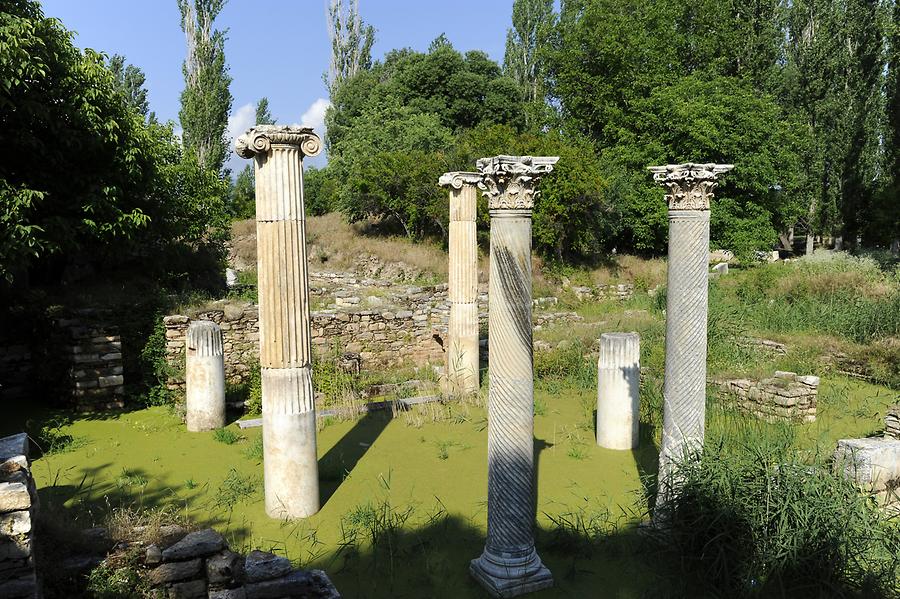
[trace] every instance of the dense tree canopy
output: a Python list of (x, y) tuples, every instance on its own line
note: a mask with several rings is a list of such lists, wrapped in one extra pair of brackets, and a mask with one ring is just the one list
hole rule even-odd
[(124, 91), (101, 54), (88, 50), (81, 52), (72, 45), (71, 36), (58, 21), (44, 17), (36, 1), (20, 0), (5, 3), (0, 16), (0, 136), (4, 152), (0, 173), (0, 276), (8, 280), (37, 262), (54, 255), (90, 255), (96, 259), (133, 255), (182, 243), (189, 245), (207, 240), (210, 226), (221, 225), (222, 183), (183, 157), (170, 125), (147, 123), (132, 98)]

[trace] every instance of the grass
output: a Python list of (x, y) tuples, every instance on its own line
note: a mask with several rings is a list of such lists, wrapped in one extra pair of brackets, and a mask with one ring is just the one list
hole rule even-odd
[(218, 442), (227, 445), (232, 445), (243, 439), (241, 435), (232, 429), (228, 428), (220, 428), (213, 431), (213, 438)]
[[(555, 575), (557, 586), (534, 597), (592, 596), (601, 587), (616, 597), (716, 596), (703, 581), (717, 581), (724, 593), (778, 596), (772, 584), (819, 580), (864, 597), (870, 575), (853, 564), (865, 562), (875, 574), (885, 567), (884, 543), (892, 542), (838, 483), (804, 480), (797, 466), (821, 465), (839, 438), (866, 436), (880, 429), (885, 407), (900, 400), (893, 388), (847, 378), (824, 366), (823, 354), (883, 351), (877, 367), (892, 372), (890, 314), (875, 329), (863, 318), (856, 319), (875, 339), (857, 344), (831, 332), (837, 310), (815, 316), (809, 308), (785, 307), (797, 321), (767, 318), (771, 303), (843, 302), (844, 288), (824, 282), (835, 266), (800, 263), (743, 269), (717, 280), (710, 292), (709, 375), (769, 376), (777, 368), (822, 376), (817, 422), (794, 426), (762, 423), (724, 410), (715, 390), (709, 396), (707, 427), (711, 458), (721, 458), (697, 476), (701, 516), (674, 545), (651, 545), (635, 531), (652, 498), (661, 422), (665, 292), (655, 300), (640, 291), (630, 302), (585, 304), (577, 308), (586, 321), (573, 326), (544, 328), (537, 336), (563, 345), (535, 355), (534, 423), (537, 502), (537, 545), (542, 558)], [(103, 419), (86, 418), (57, 423), (57, 434), (85, 440), (83, 445), (43, 455), (33, 464), (43, 502), (83, 523), (102, 523), (110, 509), (123, 505), (148, 510), (170, 505), (181, 518), (223, 529), (233, 547), (275, 549), (308, 567), (325, 568), (345, 597), (483, 597), (467, 575), (467, 562), (482, 551), (486, 524), (487, 421), (483, 394), (470, 402), (421, 405), (407, 411), (358, 419), (331, 419), (317, 435), (323, 495), (322, 512), (300, 522), (282, 522), (265, 517), (261, 491), (262, 431), (249, 428), (246, 443), (222, 444), (211, 435), (187, 433), (178, 418), (163, 408), (150, 408)], [(641, 335), (641, 446), (634, 453), (598, 448), (593, 441), (596, 370), (593, 342), (603, 331), (637, 330)], [(384, 372), (346, 381), (336, 369), (319, 384), (320, 392), (332, 387), (332, 402), (366, 383), (426, 379), (429, 369)], [(862, 264), (853, 300), (887, 306), (895, 276)], [(802, 549), (820, 555), (810, 538), (860, 550), (824, 560), (832, 570), (821, 576), (813, 563), (787, 559)], [(737, 345), (734, 337), (751, 335), (782, 341), (790, 348), (784, 357)], [(794, 495), (789, 503), (765, 485), (773, 480)], [(738, 449), (764, 443), (766, 461)], [(737, 547), (721, 541), (749, 531), (754, 535)], [(791, 290), (793, 281), (812, 280), (801, 296)], [(750, 509), (761, 502), (779, 509), (765, 515)], [(856, 543), (861, 531), (874, 538), (872, 546)], [(845, 531), (835, 531), (837, 522), (850, 522)], [(799, 563), (808, 571), (787, 569)]]

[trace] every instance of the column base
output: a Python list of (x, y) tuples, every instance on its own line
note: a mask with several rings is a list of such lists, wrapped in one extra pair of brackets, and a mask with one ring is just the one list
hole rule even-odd
[(554, 583), (552, 575), (548, 568), (543, 565), (535, 550), (523, 558), (505, 558), (489, 553), (487, 548), (480, 557), (470, 562), (470, 575), (494, 597), (503, 598), (509, 598), (552, 587)]

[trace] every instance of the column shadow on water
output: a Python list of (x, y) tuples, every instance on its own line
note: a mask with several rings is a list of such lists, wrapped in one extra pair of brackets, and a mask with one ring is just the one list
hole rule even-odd
[(321, 503), (323, 507), (340, 486), (343, 481), (352, 471), (360, 460), (392, 419), (390, 412), (382, 411), (368, 412), (359, 419), (349, 431), (323, 456), (318, 460)]
[(643, 489), (644, 496), (648, 505), (653, 506), (657, 492), (657, 479), (660, 449), (657, 445), (655, 439), (655, 426), (649, 422), (644, 421), (640, 422), (639, 446), (631, 451), (633, 455)]
[(534, 513), (537, 514), (538, 497), (540, 496), (539, 487), (539, 466), (540, 456), (542, 451), (553, 447), (553, 443), (547, 442), (545, 439), (533, 438), (533, 452), (534, 450), (533, 467), (534, 493), (532, 498), (533, 502)]

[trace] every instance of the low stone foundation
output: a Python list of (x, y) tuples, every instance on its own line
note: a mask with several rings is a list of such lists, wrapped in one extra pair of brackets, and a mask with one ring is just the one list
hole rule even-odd
[(767, 421), (786, 420), (813, 422), (816, 418), (818, 388), (820, 380), (818, 376), (799, 376), (793, 372), (776, 371), (773, 377), (757, 381), (742, 379), (712, 382), (737, 398), (736, 406), (744, 411)]
[(40, 586), (35, 573), (33, 527), (38, 504), (36, 490), (30, 471), (28, 456), (29, 442), (26, 434), (22, 433), (0, 439), (0, 597), (12, 599), (40, 597)]
[(212, 528), (186, 534), (176, 542), (147, 547), (144, 557), (147, 580), (160, 597), (191, 599), (262, 599), (267, 598), (296, 599), (339, 599), (340, 595), (322, 570), (294, 570), (287, 558), (260, 551), (253, 551), (245, 557), (230, 550), (224, 538)]
[[(444, 342), (450, 312), (442, 306), (424, 306), (414, 310), (356, 310), (312, 312), (311, 317), (312, 344), (318, 355), (325, 355), (336, 347), (344, 354), (358, 355), (358, 368), (368, 370), (409, 363), (422, 365), (430, 362), (441, 364), (444, 359)], [(248, 380), (249, 365), (258, 360), (259, 336), (258, 307), (252, 304), (240, 304), (202, 312), (196, 318), (215, 322), (223, 329), (226, 377), (229, 382), (236, 383)], [(170, 389), (183, 389), (184, 342), (187, 329), (192, 319), (183, 314), (164, 317), (167, 343), (167, 361), (180, 374), (167, 382)]]

